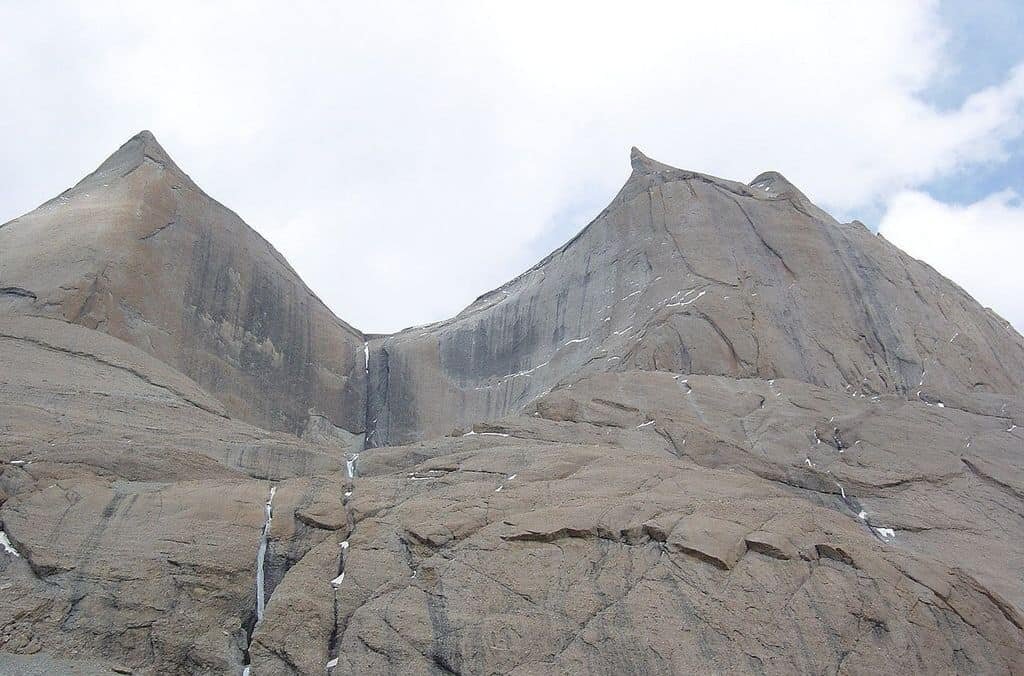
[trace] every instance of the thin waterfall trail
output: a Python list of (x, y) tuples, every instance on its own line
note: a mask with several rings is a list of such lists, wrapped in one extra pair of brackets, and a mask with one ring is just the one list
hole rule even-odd
[(263, 619), (265, 608), (265, 591), (264, 587), (265, 567), (265, 560), (268, 543), (268, 538), (272, 517), (272, 503), (276, 490), (276, 486), (271, 486), (269, 496), (265, 506), (265, 520), (258, 552), (256, 566), (256, 602), (257, 624)]
[[(345, 577), (345, 557), (350, 544), (347, 539), (340, 543), (340, 550), (337, 576), (330, 581), (333, 593), (334, 625), (329, 639), (328, 652), (329, 661), (325, 664), (325, 670), (329, 675), (339, 662), (338, 649), (338, 637), (339, 592)], [(353, 492), (355, 479), (357, 472), (357, 463), (360, 453), (354, 453), (346, 457), (346, 465), (347, 475), (350, 481), (349, 485), (344, 494), (343, 502), (347, 503)]]
[[(276, 492), (276, 485), (271, 485), (268, 498), (265, 504), (265, 519), (260, 539), (256, 562), (255, 586), (256, 592), (256, 620), (252, 630), (249, 634), (249, 642), (251, 646), (251, 638), (256, 626), (261, 622), (264, 616), (266, 600), (265, 595), (265, 561), (268, 544), (269, 533), (273, 511), (272, 503)], [(248, 663), (249, 659), (247, 645), (245, 655), (245, 665), (242, 672), (242, 676), (250, 676), (251, 667)]]

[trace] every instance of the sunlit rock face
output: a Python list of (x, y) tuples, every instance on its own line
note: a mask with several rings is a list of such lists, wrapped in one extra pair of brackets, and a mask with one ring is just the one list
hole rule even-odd
[(205, 195), (146, 132), (133, 138), (81, 183), (0, 231), (0, 673), (329, 674), (1021, 673), (1024, 666), (1024, 338), (948, 280), (857, 224), (838, 224), (777, 173), (767, 172), (746, 185), (669, 167), (632, 151), (633, 174), (611, 204), (571, 242), (450, 320), (388, 336), (364, 336), (324, 308), (275, 250), (231, 212)]

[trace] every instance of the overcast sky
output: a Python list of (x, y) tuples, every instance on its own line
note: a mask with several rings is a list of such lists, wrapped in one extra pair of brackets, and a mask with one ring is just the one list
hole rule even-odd
[(151, 129), (178, 164), (208, 193), (234, 210), (275, 245), (337, 314), (364, 331), (390, 331), (451, 316), (477, 296), (523, 271), (585, 225), (608, 203), (628, 174), (630, 145), (668, 164), (744, 181), (767, 169), (779, 170), (840, 220), (858, 218), (958, 282), (981, 301), (1024, 329), (1024, 8), (1018, 0), (965, 0), (961, 2), (664, 3), (532, 2), (398, 3), (24, 3), (0, 1), (0, 149), (0, 222), (15, 218), (74, 183), (138, 130)]

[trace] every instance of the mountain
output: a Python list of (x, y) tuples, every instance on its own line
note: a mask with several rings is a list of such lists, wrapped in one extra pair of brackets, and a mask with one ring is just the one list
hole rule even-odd
[(195, 380), (222, 403), (232, 416), (266, 428), (317, 437), (337, 437), (358, 448), (363, 433), (365, 376), (362, 335), (340, 320), (310, 291), (281, 255), (235, 214), (209, 197), (175, 164), (149, 131), (134, 136), (82, 181), (29, 214), (0, 226), (0, 250), (7, 251), (0, 274), (1, 298), (21, 313), (56, 318), (110, 334), (142, 349)]
[(947, 279), (856, 223), (837, 223), (778, 173), (768, 171), (746, 185), (664, 165), (632, 150), (632, 174), (608, 207), (564, 247), (451, 319), (387, 336), (363, 335), (331, 314), (265, 240), (198, 188), (144, 131), (71, 190), (0, 229), (0, 589), (0, 673), (183, 674), (546, 673), (1024, 673), (1024, 338)]
[(657, 370), (761, 379), (790, 378), (863, 396), (889, 393), (926, 401), (959, 401), (963, 394), (1018, 394), (1024, 386), (1024, 343), (1011, 326), (924, 263), (913, 259), (859, 223), (841, 224), (825, 214), (777, 172), (764, 173), (746, 185), (677, 169), (651, 160), (633, 148), (631, 177), (609, 206), (575, 238), (516, 279), (483, 296), (455, 318), (372, 342), (368, 435), (373, 445), (399, 444), (448, 432), (453, 427), (518, 411), (536, 397), (583, 374), (635, 370)]

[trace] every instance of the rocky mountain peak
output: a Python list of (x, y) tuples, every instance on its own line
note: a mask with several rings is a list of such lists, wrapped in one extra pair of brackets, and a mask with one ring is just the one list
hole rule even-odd
[(762, 191), (768, 194), (780, 196), (787, 195), (798, 197), (809, 202), (803, 192), (800, 190), (780, 173), (776, 171), (767, 171), (760, 174), (751, 181), (748, 186), (756, 191)]
[(233, 212), (206, 194), (180, 169), (148, 129), (134, 135), (74, 187), (0, 229), (0, 250), (22, 252), (5, 261), (5, 285), (19, 289), (19, 295), (0, 294), (0, 308), (15, 307), (19, 312), (57, 318), (110, 334), (146, 351), (194, 379), (222, 402), (231, 415), (271, 430), (280, 430), (361, 446), (364, 386), (362, 335), (340, 320), (310, 291), (280, 253)]
[(450, 673), (1024, 673), (1024, 338), (951, 282), (858, 224), (837, 224), (776, 171), (761, 174), (750, 185), (668, 167), (633, 149), (631, 178), (603, 211), (573, 239), (451, 319), (385, 336), (364, 336), (331, 314), (266, 240), (183, 176), (150, 132), (135, 135), (75, 188), (0, 229), (4, 282), (0, 296), (0, 673), (321, 674)]
[(659, 173), (659, 172), (675, 170), (675, 168), (650, 158), (635, 146), (632, 146), (630, 153), (630, 160), (632, 168), (635, 173), (644, 174)]
[(78, 191), (85, 188), (107, 187), (112, 183), (128, 176), (145, 163), (152, 163), (155, 167), (172, 175), (179, 181), (186, 181), (193, 187), (191, 180), (175, 163), (150, 130), (143, 130), (130, 138), (113, 153), (95, 170), (84, 178), (69, 191)]

